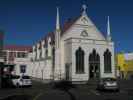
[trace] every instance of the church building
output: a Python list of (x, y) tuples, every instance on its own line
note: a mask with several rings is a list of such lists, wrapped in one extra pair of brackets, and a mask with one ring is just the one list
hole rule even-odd
[(48, 33), (45, 38), (44, 38), (34, 45), (33, 48), (32, 53), (29, 54), (31, 59), (31, 61), (28, 68), (30, 68), (29, 73), (32, 77), (44, 80), (45, 81), (56, 81), (64, 79), (67, 80), (74, 82), (87, 82), (88, 80), (100, 78), (105, 77), (115, 77), (115, 73), (114, 54), (114, 44), (111, 38), (110, 25), (109, 18), (108, 16), (107, 25), (107, 33), (106, 37), (99, 31), (95, 25), (88, 16), (86, 12), (86, 7), (84, 4), (82, 7), (82, 11), (80, 15), (80, 16), (75, 19), (69, 20), (61, 27), (60, 23), (59, 8), (57, 8), (56, 23), (55, 31), (53, 32)]

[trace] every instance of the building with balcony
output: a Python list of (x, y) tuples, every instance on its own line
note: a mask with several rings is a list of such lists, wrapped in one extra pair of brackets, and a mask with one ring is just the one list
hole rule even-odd
[[(4, 64), (5, 68), (4, 66), (4, 73), (7, 74), (18, 74), (22, 73), (23, 67), (25, 71), (27, 66), (27, 62), (29, 62), (30, 60), (28, 61), (28, 54), (31, 50), (31, 47), (29, 46), (24, 46), (10, 45), (5, 45), (3, 50)], [(23, 72), (26, 73), (26, 71)]]

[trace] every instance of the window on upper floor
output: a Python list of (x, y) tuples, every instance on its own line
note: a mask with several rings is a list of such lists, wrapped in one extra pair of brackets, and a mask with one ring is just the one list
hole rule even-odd
[(26, 73), (26, 65), (20, 65), (20, 73)]
[(26, 58), (28, 56), (27, 53), (23, 52), (18, 52), (17, 55), (18, 58)]

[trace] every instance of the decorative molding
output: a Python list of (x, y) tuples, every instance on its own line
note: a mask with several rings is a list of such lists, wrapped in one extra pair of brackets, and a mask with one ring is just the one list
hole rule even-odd
[(88, 23), (88, 21), (86, 17), (83, 17), (81, 20), (84, 24)]
[(84, 37), (88, 37), (88, 34), (86, 30), (83, 30), (80, 35)]

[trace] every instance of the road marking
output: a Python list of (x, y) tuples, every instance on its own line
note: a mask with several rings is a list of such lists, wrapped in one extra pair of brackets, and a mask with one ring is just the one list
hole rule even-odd
[(41, 92), (33, 98), (33, 100), (37, 100), (43, 93), (44, 92)]
[(99, 93), (95, 90), (90, 90), (90, 92), (94, 94), (99, 96), (101, 94)]

